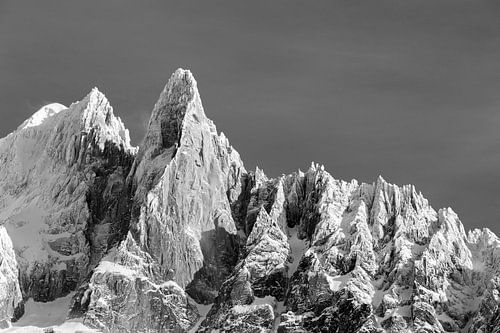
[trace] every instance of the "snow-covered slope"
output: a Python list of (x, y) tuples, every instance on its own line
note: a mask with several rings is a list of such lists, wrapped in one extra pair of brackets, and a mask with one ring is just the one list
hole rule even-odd
[(58, 113), (63, 110), (68, 108), (62, 104), (58, 103), (52, 103), (42, 107), (29, 118), (20, 125), (17, 129), (24, 129), (30, 127), (38, 126), (43, 124), (48, 118)]
[(68, 320), (67, 316), (74, 292), (50, 302), (35, 302), (31, 299), (26, 302), (25, 307), (25, 312), (21, 319), (13, 324), (10, 328), (3, 332), (16, 333), (44, 333), (52, 329), (54, 333), (97, 333), (98, 331), (86, 326), (79, 320)]
[(55, 331), (92, 328), (105, 332), (465, 332), (500, 333), (500, 240), (489, 229), (466, 231), (451, 207), (435, 211), (414, 185), (396, 186), (380, 177), (370, 184), (335, 179), (315, 162), (306, 172), (300, 171), (272, 179), (259, 169), (247, 172), (238, 154), (205, 114), (196, 81), (190, 72), (179, 68), (170, 78), (154, 107), (144, 139), (139, 148), (131, 147), (128, 132), (98, 89), (68, 108), (56, 103), (42, 108), (10, 135), (0, 140), (0, 319), (3, 326), (15, 331), (55, 326)]

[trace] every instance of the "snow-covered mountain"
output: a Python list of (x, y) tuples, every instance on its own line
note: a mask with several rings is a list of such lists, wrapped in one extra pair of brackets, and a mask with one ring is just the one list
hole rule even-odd
[[(55, 331), (87, 328), (105, 332), (274, 332), (500, 332), (500, 240), (488, 229), (466, 232), (457, 215), (449, 208), (434, 210), (414, 186), (395, 186), (380, 177), (371, 184), (337, 180), (315, 162), (308, 170), (269, 179), (262, 170), (247, 171), (238, 153), (205, 115), (195, 80), (190, 72), (179, 68), (170, 78), (152, 112), (144, 140), (138, 148), (131, 147), (128, 132), (103, 94), (94, 88), (82, 101), (70, 105), (50, 104), (41, 109), (0, 142), (0, 324), (10, 332), (27, 325), (43, 327), (57, 325)], [(32, 322), (28, 321), (52, 306), (58, 308), (59, 322)]]

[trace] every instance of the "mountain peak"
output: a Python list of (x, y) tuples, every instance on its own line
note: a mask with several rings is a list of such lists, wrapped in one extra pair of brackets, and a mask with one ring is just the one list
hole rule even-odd
[(85, 133), (95, 132), (97, 135), (95, 140), (102, 150), (107, 140), (123, 146), (127, 151), (131, 151), (135, 150), (130, 143), (129, 133), (120, 118), (114, 115), (113, 108), (104, 94), (98, 88), (94, 87), (81, 101), (74, 103), (70, 107), (74, 116), (78, 117), (81, 125), (81, 131)]
[(189, 69), (177, 68), (172, 74), (167, 83), (167, 86), (173, 87), (176, 86), (183, 86), (188, 87), (188, 86), (196, 89), (197, 83), (192, 73)]
[(109, 120), (113, 114), (113, 110), (108, 100), (104, 94), (95, 87), (80, 101), (76, 104), (80, 107), (77, 107), (80, 111), (86, 127), (90, 127), (92, 122), (103, 120), (109, 122)]
[[(197, 83), (194, 77), (190, 71), (179, 68), (172, 74), (164, 88), (155, 106), (155, 109), (162, 109), (167, 105), (174, 106), (178, 106), (180, 108), (184, 107), (198, 94)], [(180, 111), (177, 109), (172, 109), (168, 111)]]
[(93, 87), (90, 93), (88, 94), (91, 95), (105, 95), (97, 88), (99, 87)]
[(58, 113), (63, 110), (68, 109), (65, 105), (58, 103), (51, 103), (41, 107), (39, 110), (38, 110), (29, 118), (22, 123), (17, 129), (23, 129), (38, 126), (44, 123), (46, 119)]
[(206, 119), (201, 103), (196, 81), (190, 71), (180, 68), (172, 74), (160, 95), (155, 105), (149, 122), (145, 140), (142, 144), (148, 147), (152, 147), (156, 150), (168, 149), (176, 145), (180, 145), (180, 141), (184, 125), (184, 120), (187, 114), (194, 114), (198, 120)]

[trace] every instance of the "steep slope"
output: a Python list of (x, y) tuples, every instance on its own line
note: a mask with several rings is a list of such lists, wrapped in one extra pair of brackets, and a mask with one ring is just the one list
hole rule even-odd
[[(298, 239), (306, 241), (307, 247), (297, 267), (291, 263), (285, 264), (289, 279), (272, 279), (273, 273), (266, 274), (267, 286), (279, 287), (263, 289), (252, 284), (251, 274), (246, 267), (257, 267), (262, 271), (272, 262), (279, 256), (280, 250), (268, 245), (262, 253), (265, 259), (248, 256), (240, 262), (234, 275), (223, 286), (214, 306), (201, 326), (201, 331), (218, 331), (266, 332), (274, 330), (281, 332), (494, 332), (500, 331), (498, 285), (498, 263), (500, 252), (498, 240), (489, 230), (475, 230), (467, 236), (456, 214), (449, 208), (435, 212), (413, 186), (398, 187), (387, 183), (381, 178), (372, 184), (347, 183), (333, 179), (323, 168), (313, 164), (306, 173), (299, 172), (285, 177), (284, 180), (261, 182), (252, 193), (280, 191), (283, 182), (285, 203), (278, 206), (285, 208), (289, 249), (295, 248), (297, 240), (290, 231), (296, 229)], [(269, 203), (281, 201), (270, 196), (256, 207), (261, 210), (248, 239), (252, 239), (259, 222), (263, 215), (262, 210), (273, 212), (275, 206)], [(273, 223), (268, 223), (267, 232), (273, 233), (273, 226), (281, 225), (276, 218)], [(287, 251), (286, 243), (278, 248)]]
[[(103, 94), (95, 88), (87, 97), (67, 108), (59, 104), (52, 104), (42, 108), (16, 130), (0, 141), (0, 159), (2, 163), (0, 174), (0, 219), (2, 234), (2, 271), (7, 277), (8, 286), (6, 296), (0, 296), (8, 306), (2, 307), (4, 322), (12, 317), (16, 318), (23, 314), (23, 301), (31, 297), (36, 301), (49, 301), (67, 294), (79, 285), (107, 250), (108, 244), (118, 237), (118, 219), (122, 203), (119, 199), (125, 176), (130, 168), (135, 149), (130, 146), (128, 133), (119, 119), (114, 116), (112, 109)], [(19, 279), (15, 287), (13, 277), (18, 275)], [(15, 258), (9, 249), (12, 244)], [(19, 297), (17, 290), (21, 291), (23, 297)]]
[(137, 150), (130, 146), (127, 131), (102, 94), (95, 89), (81, 101), (66, 108), (59, 104), (47, 105), (0, 142), (0, 261), (0, 317), (3, 327), (23, 315), (23, 304), (52, 300), (75, 291), (67, 317), (104, 332), (459, 332), (500, 333), (500, 239), (487, 229), (466, 232), (457, 215), (449, 207), (436, 211), (413, 185), (398, 187), (380, 177), (370, 184), (337, 180), (314, 162), (308, 170), (270, 179), (260, 168), (247, 173), (239, 155), (205, 115), (195, 80), (190, 72), (179, 68), (170, 78), (153, 109), (144, 140)]
[(200, 303), (208, 303), (214, 299), (221, 284), (230, 273), (238, 258), (239, 246), (236, 226), (231, 213), (231, 203), (238, 199), (240, 191), (240, 175), (245, 172), (238, 154), (229, 144), (223, 134), (218, 135), (214, 125), (205, 116), (195, 80), (189, 71), (179, 69), (172, 76), (162, 92), (154, 108), (144, 140), (140, 147), (128, 179), (132, 192), (132, 204), (130, 229), (125, 239), (97, 268), (80, 300), (87, 309), (85, 323), (109, 331), (180, 331), (190, 329), (198, 319), (198, 312), (193, 298)]

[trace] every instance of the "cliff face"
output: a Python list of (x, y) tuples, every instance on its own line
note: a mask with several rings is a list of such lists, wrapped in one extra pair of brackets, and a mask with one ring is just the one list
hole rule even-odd
[(76, 291), (67, 317), (81, 318), (86, 325), (107, 332), (443, 332), (500, 332), (500, 240), (487, 229), (466, 232), (457, 216), (450, 208), (435, 211), (415, 187), (390, 185), (381, 177), (371, 184), (336, 180), (319, 165), (313, 163), (309, 170), (269, 179), (260, 168), (247, 173), (239, 155), (204, 113), (196, 82), (189, 71), (179, 69), (172, 75), (154, 107), (143, 142), (138, 149), (131, 147), (126, 130), (104, 96), (96, 90), (72, 106), (52, 105), (43, 108), (0, 142), (0, 158), (3, 162), (0, 172), (0, 317), (4, 326), (22, 315), (24, 302), (31, 297), (38, 301), (49, 301)]
[(113, 111), (103, 94), (94, 89), (87, 97), (67, 108), (59, 104), (50, 105), (41, 109), (12, 133), (0, 140), (0, 159), (2, 163), (0, 174), (0, 218), (2, 226), (2, 244), (4, 248), (2, 266), (9, 288), (17, 292), (7, 292), (9, 306), (2, 307), (3, 320), (19, 317), (23, 312), (23, 302), (31, 297), (36, 301), (50, 301), (75, 289), (90, 273), (116, 237), (121, 209), (119, 200), (124, 181), (133, 160), (134, 149), (130, 145), (127, 131), (119, 119), (114, 116)]
[(159, 264), (162, 275), (176, 281), (180, 286), (189, 290), (194, 297), (203, 302), (212, 301), (221, 283), (230, 272), (238, 257), (236, 226), (231, 213), (231, 203), (238, 199), (241, 189), (240, 178), (245, 171), (238, 153), (231, 147), (223, 134), (219, 136), (213, 123), (205, 116), (195, 80), (189, 71), (178, 70), (173, 75), (162, 93), (153, 111), (144, 142), (141, 146), (129, 178), (135, 191), (131, 231), (137, 241)]
[[(213, 302), (222, 283), (230, 274), (238, 259), (240, 239), (231, 211), (231, 204), (237, 200), (241, 192), (241, 178), (245, 171), (238, 154), (229, 144), (224, 135), (218, 135), (214, 125), (205, 116), (195, 80), (189, 71), (179, 70), (174, 73), (162, 92), (154, 108), (144, 140), (140, 147), (127, 180), (132, 194), (130, 229), (123, 243), (108, 256), (91, 278), (89, 286), (79, 303), (87, 302), (86, 320), (94, 326), (110, 331), (117, 330), (130, 331), (187, 330), (198, 320), (198, 314), (195, 302), (206, 304)], [(132, 316), (145, 301), (151, 309), (146, 315)], [(117, 283), (126, 285), (125, 289), (116, 288)], [(138, 277), (143, 283), (136, 284)]]

